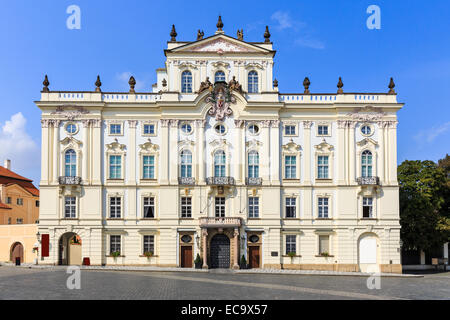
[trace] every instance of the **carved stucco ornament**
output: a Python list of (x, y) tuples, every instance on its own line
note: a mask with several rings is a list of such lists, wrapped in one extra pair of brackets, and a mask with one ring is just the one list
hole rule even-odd
[(214, 86), (213, 90), (206, 99), (206, 102), (213, 106), (209, 109), (208, 114), (215, 117), (216, 120), (219, 121), (223, 120), (226, 116), (230, 116), (233, 112), (229, 105), (232, 103), (236, 103), (236, 99), (232, 96), (231, 92), (226, 83), (217, 82)]
[[(90, 112), (82, 107), (81, 106), (71, 105), (60, 105), (62, 106), (57, 106), (56, 110), (50, 114), (55, 115), (59, 115), (64, 117), (68, 120), (73, 121), (75, 118), (85, 114), (89, 114)], [(68, 110), (71, 109), (73, 110)]]
[(353, 119), (351, 120), (366, 122), (372, 122), (381, 120), (386, 114), (385, 112), (378, 111), (378, 110), (371, 106), (367, 106), (362, 108), (357, 108), (352, 112), (346, 115)]

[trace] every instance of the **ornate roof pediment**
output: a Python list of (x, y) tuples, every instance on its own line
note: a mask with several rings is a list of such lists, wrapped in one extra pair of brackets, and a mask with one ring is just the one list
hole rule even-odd
[(216, 53), (220, 54), (227, 53), (264, 53), (271, 52), (270, 50), (242, 41), (233, 38), (223, 34), (219, 34), (221, 35), (216, 35), (197, 41), (168, 50), (170, 52), (195, 52), (201, 53), (205, 52), (210, 53)]

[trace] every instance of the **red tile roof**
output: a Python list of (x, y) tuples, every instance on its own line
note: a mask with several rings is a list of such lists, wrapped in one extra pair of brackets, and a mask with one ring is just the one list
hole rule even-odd
[(35, 196), (39, 196), (39, 190), (33, 185), (32, 180), (28, 179), (17, 174), (9, 170), (4, 167), (0, 166), (0, 184), (11, 185), (11, 184), (15, 184), (19, 185), (29, 192), (30, 193)]
[(7, 205), (0, 202), (0, 209), (13, 209)]

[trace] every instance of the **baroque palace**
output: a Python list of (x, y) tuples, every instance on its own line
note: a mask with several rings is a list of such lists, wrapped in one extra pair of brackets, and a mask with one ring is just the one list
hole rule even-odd
[(196, 41), (178, 41), (174, 25), (165, 52), (165, 67), (156, 70), (157, 80), (150, 92), (135, 92), (136, 79), (130, 77), (130, 92), (102, 92), (99, 76), (92, 91), (50, 91), (47, 75), (38, 105), (42, 112), (42, 176), (40, 184), (41, 202), (39, 224), (41, 264), (138, 265), (174, 267), (192, 267), (198, 254), (203, 268), (238, 268), (243, 255), (251, 268), (271, 268), (382, 272), (401, 272), (400, 253), (399, 196), (397, 177), (396, 113), (404, 104), (398, 103), (392, 78), (387, 93), (344, 93), (342, 78), (338, 82), (336, 94), (311, 94), (309, 78), (304, 79), (304, 93), (280, 94), (273, 70), (275, 52), (267, 26), (262, 42), (247, 42), (241, 29), (234, 38), (225, 34), (220, 16), (215, 34), (206, 38), (200, 29)]

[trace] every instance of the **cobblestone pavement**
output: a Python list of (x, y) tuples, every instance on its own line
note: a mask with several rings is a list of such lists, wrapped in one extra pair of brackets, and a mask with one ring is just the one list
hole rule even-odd
[(69, 276), (63, 268), (45, 269), (35, 269), (0, 266), (0, 299), (125, 299), (171, 299), (190, 300), (203, 299), (226, 300), (231, 299), (240, 300), (244, 299), (255, 300), (280, 299), (396, 299), (450, 299), (450, 273), (433, 274), (418, 278), (380, 278), (380, 289), (371, 290), (367, 288), (367, 277), (355, 276), (331, 276), (284, 274), (246, 274), (222, 272), (206, 273), (178, 272), (166, 272), (81, 270), (81, 290), (67, 290), (66, 281)]

